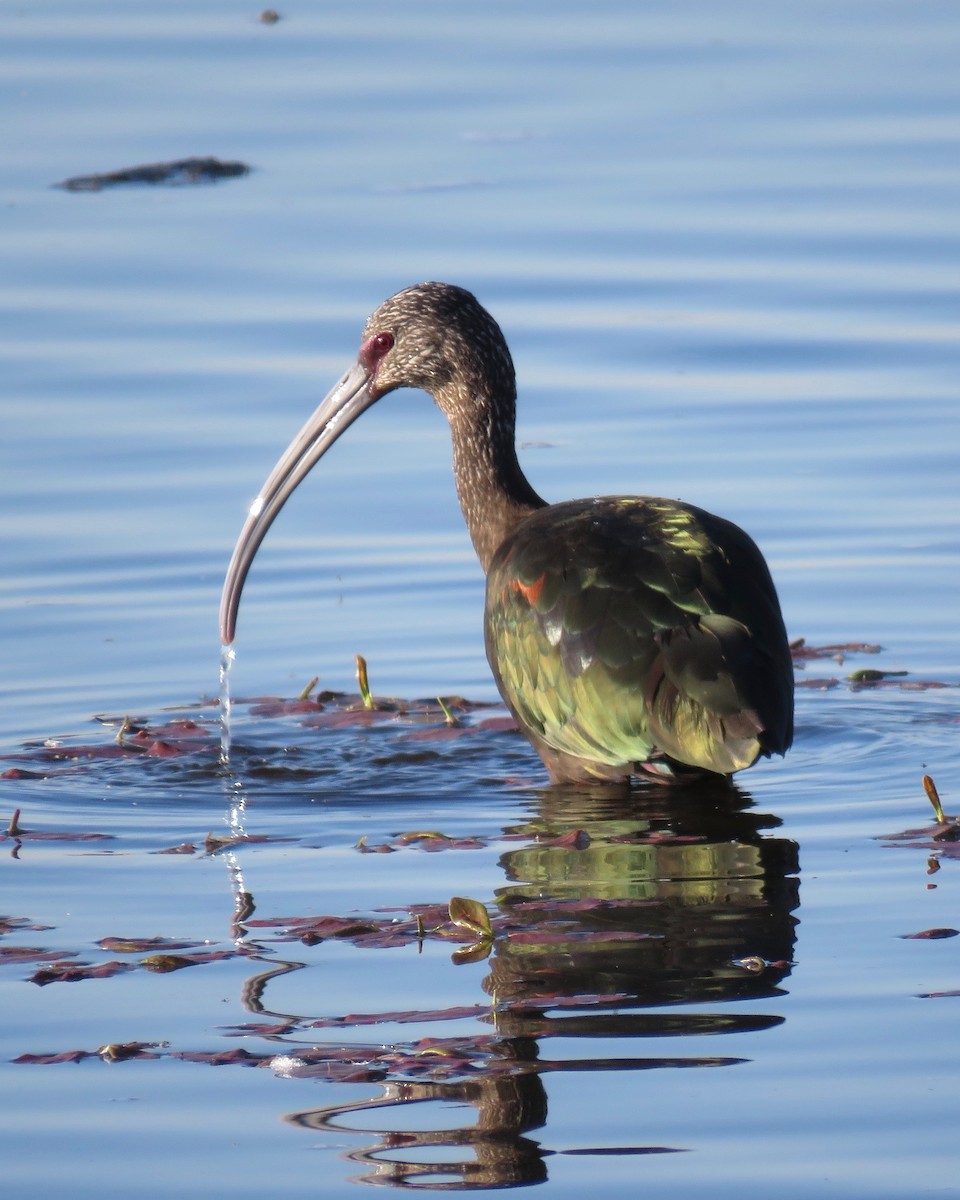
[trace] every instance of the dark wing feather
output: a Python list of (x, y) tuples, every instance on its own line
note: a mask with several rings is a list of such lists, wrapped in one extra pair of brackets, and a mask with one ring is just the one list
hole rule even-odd
[(625, 766), (664, 757), (687, 766), (726, 774), (750, 765), (761, 753), (784, 752), (792, 739), (793, 671), (777, 597), (764, 560), (752, 540), (739, 527), (689, 505), (648, 498), (607, 498), (564, 503), (539, 510), (523, 521), (498, 550), (487, 576), (486, 650), (502, 693), (522, 725), (559, 754), (609, 767)]

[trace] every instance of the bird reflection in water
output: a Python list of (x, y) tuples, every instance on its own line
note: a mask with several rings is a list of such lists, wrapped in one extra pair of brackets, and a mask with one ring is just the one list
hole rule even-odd
[[(551, 1149), (529, 1135), (547, 1125), (550, 1074), (731, 1066), (746, 1060), (717, 1054), (618, 1056), (617, 1046), (636, 1047), (636, 1040), (759, 1031), (782, 1023), (782, 1015), (735, 1011), (733, 1002), (776, 998), (790, 969), (799, 896), (797, 844), (769, 833), (780, 821), (755, 812), (745, 794), (727, 783), (686, 789), (682, 803), (656, 789), (548, 789), (539, 795), (535, 815), (522, 826), (505, 830), (506, 837), (526, 836), (500, 859), (507, 883), (495, 893), (498, 908), (524, 923), (521, 932), (495, 940), (483, 988), (492, 999), (492, 1039), (485, 1059), (467, 1063), (459, 1078), (383, 1078), (377, 1097), (290, 1114), (286, 1120), (302, 1128), (370, 1133), (370, 1113), (383, 1117), (375, 1142), (346, 1156), (366, 1168), (357, 1181), (434, 1189), (515, 1187), (546, 1180)], [(605, 1039), (610, 1055), (555, 1059), (543, 1054), (546, 1039)], [(666, 1154), (686, 1147), (651, 1145), (637, 1144), (564, 1149), (561, 1154)], [(446, 1113), (470, 1106), (475, 1121), (456, 1128), (439, 1128), (438, 1103)], [(439, 1063), (445, 1051), (455, 1057), (464, 1039), (435, 1042)], [(410, 1130), (409, 1107), (425, 1104), (419, 1129)], [(665, 1007), (711, 1004), (705, 1013)]]

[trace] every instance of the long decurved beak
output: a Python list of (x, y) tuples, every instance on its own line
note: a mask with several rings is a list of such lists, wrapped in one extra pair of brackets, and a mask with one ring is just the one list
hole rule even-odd
[(225, 577), (220, 606), (220, 633), (222, 645), (230, 645), (234, 640), (239, 603), (246, 578), (258, 549), (271, 525), (289, 497), (327, 450), (351, 423), (376, 401), (380, 394), (372, 388), (372, 372), (358, 360), (328, 394), (290, 444), (270, 474), (250, 508), (237, 542)]

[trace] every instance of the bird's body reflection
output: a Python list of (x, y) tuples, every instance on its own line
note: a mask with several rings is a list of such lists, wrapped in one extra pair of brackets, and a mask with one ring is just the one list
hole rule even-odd
[[(768, 832), (780, 822), (758, 814), (743, 793), (726, 783), (693, 789), (676, 804), (677, 792), (600, 787), (597, 793), (553, 788), (540, 795), (530, 821), (503, 831), (516, 845), (500, 859), (507, 883), (496, 892), (496, 906), (511, 917), (510, 934), (494, 939), (483, 987), (492, 1001), (483, 1053), (456, 1070), (428, 1078), (406, 1078), (387, 1069), (378, 1075), (380, 1094), (365, 1100), (290, 1114), (286, 1119), (301, 1128), (369, 1131), (374, 1109), (383, 1117), (375, 1143), (348, 1155), (365, 1168), (358, 1181), (435, 1189), (519, 1186), (546, 1180), (550, 1148), (530, 1135), (547, 1125), (549, 1076), (556, 1073), (699, 1068), (737, 1065), (736, 1044), (697, 1041), (691, 1054), (656, 1055), (656, 1039), (762, 1030), (781, 1023), (782, 1015), (737, 1009), (732, 1002), (778, 997), (791, 967), (798, 892), (796, 844)], [(631, 1145), (568, 1149), (563, 1153), (650, 1154), (686, 1148), (645, 1144), (641, 1136)], [(472, 1108), (473, 1120), (454, 1129), (437, 1129), (436, 1104)], [(431, 1038), (437, 1064), (463, 1054), (463, 1039)], [(391, 1132), (390, 1112), (423, 1104), (423, 1122), (411, 1133), (409, 1115)], [(553, 1057), (559, 1039), (583, 1042), (585, 1054)], [(637, 1038), (649, 1039), (650, 1054), (637, 1055)]]

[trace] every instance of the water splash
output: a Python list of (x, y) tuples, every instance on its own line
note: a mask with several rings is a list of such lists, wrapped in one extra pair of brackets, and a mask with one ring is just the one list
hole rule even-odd
[(224, 766), (229, 765), (231, 746), (231, 702), (229, 677), (231, 668), (236, 656), (234, 648), (228, 644), (221, 646), (219, 682), (220, 686), (219, 695), (220, 728), (221, 738), (220, 763)]

